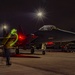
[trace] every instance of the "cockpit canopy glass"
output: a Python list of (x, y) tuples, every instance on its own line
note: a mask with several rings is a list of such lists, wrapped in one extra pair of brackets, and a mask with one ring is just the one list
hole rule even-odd
[(57, 28), (53, 25), (45, 25), (38, 30), (40, 31), (50, 31), (54, 29), (55, 29)]

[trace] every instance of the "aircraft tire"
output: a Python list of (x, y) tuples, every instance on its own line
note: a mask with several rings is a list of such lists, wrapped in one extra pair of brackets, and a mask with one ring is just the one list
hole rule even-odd
[(18, 48), (15, 50), (16, 54), (19, 54), (19, 49)]
[(34, 54), (34, 49), (31, 49), (31, 54)]
[(42, 54), (45, 55), (45, 51), (42, 51)]

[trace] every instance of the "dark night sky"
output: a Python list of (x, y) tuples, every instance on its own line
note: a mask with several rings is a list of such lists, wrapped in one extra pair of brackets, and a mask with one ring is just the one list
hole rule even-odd
[[(7, 22), (10, 26), (9, 25), (10, 29), (13, 27), (19, 28), (18, 27), (18, 25), (21, 25), (24, 32), (29, 33), (31, 33), (37, 30), (37, 29), (45, 24), (49, 24), (54, 25), (58, 27), (63, 29), (75, 31), (75, 0), (0, 0), (0, 25), (5, 22), (6, 24)], [(40, 7), (44, 9), (45, 9), (45, 10), (47, 14), (46, 13), (46, 18), (42, 20), (44, 21), (38, 21), (38, 20), (33, 18), (32, 15), (33, 12), (34, 14), (35, 9), (41, 8)]]

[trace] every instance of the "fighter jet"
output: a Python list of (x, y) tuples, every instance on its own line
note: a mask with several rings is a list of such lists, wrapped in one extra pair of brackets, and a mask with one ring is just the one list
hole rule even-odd
[(61, 29), (58, 28), (53, 25), (45, 25), (38, 30), (38, 31), (31, 35), (35, 36), (34, 35), (36, 36), (36, 40), (35, 38), (32, 42), (37, 43), (50, 42), (48, 41), (57, 42), (66, 42), (75, 40), (75, 32), (73, 32)]
[[(33, 34), (31, 35), (36, 38), (32, 39), (32, 41), (30, 43), (38, 44), (37, 43), (39, 44), (40, 42), (42, 45), (42, 49), (44, 50), (46, 47), (45, 48), (46, 44), (45, 46), (46, 42), (50, 42), (48, 41), (53, 42), (67, 42), (74, 41), (75, 39), (75, 32), (73, 32), (61, 29), (56, 27), (57, 26), (51, 25), (46, 25), (42, 26), (41, 29), (40, 27), (38, 31), (37, 31)], [(43, 52), (44, 52), (45, 51), (43, 51)]]

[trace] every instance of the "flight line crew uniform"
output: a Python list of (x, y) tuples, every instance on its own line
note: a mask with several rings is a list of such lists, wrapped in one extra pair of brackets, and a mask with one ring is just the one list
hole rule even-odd
[(6, 65), (11, 65), (10, 58), (10, 49), (14, 47), (9, 45), (14, 41), (14, 37), (13, 39), (11, 34), (9, 34), (8, 37), (6, 37), (4, 38), (2, 43), (3, 45), (3, 54), (6, 59)]

